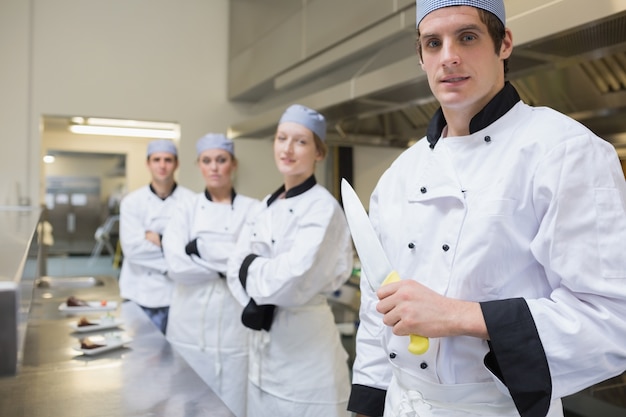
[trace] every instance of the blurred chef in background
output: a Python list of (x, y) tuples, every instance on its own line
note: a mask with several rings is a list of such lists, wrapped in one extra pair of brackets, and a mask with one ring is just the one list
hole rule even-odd
[(186, 198), (178, 204), (177, 213), (170, 221), (163, 237), (163, 247), (170, 277), (175, 283), (174, 295), (170, 308), (170, 315), (167, 331), (167, 338), (192, 367), (234, 413), (238, 417), (245, 417), (248, 362), (248, 329), (241, 324), (242, 307), (232, 296), (226, 282), (227, 261), (233, 250), (239, 233), (252, 206), (259, 204), (258, 200), (236, 193), (233, 186), (233, 178), (237, 165), (233, 141), (221, 134), (209, 133), (196, 142), (197, 162), (205, 184), (205, 190), (201, 193)]
[(349, 374), (347, 359), (332, 312), (327, 302), (327, 294), (336, 290), (349, 278), (352, 268), (352, 245), (344, 214), (336, 199), (323, 187), (317, 184), (314, 174), (316, 163), (325, 157), (327, 150), (325, 143), (326, 125), (324, 117), (316, 111), (300, 105), (292, 105), (281, 116), (274, 140), (275, 163), (285, 183), (272, 194), (266, 197), (257, 213), (245, 225), (228, 267), (228, 283), (235, 296), (245, 307), (241, 318), (244, 325), (253, 330), (250, 343), (250, 360), (247, 417), (280, 416), (318, 417), (348, 416)]
[(173, 290), (173, 283), (167, 275), (167, 269), (161, 246), (161, 237), (177, 203), (186, 196), (193, 195), (191, 191), (177, 184), (173, 175), (178, 167), (178, 155), (176, 145), (171, 140), (156, 140), (149, 143), (147, 149), (147, 167), (151, 175), (151, 183), (128, 194), (122, 200), (120, 206), (120, 242), (124, 256), (119, 283), (121, 297), (135, 302), (141, 307), (160, 330), (165, 333), (167, 324), (169, 307)]

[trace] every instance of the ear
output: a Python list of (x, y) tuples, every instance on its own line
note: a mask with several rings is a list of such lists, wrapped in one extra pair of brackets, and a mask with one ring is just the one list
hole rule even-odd
[(511, 56), (513, 49), (513, 45), (512, 32), (509, 28), (505, 28), (505, 36), (502, 43), (500, 51), (500, 58), (505, 59), (509, 58)]

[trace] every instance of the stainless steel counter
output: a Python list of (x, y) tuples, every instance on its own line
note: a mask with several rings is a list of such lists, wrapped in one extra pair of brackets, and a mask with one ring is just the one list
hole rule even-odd
[(74, 287), (69, 280), (42, 279), (36, 284), (27, 328), (23, 360), (17, 376), (0, 377), (0, 416), (53, 417), (96, 417), (155, 416), (194, 417), (199, 416), (230, 417), (234, 416), (222, 402), (176, 352), (138, 306), (131, 302), (120, 303), (114, 315), (124, 322), (118, 330), (134, 339), (126, 347), (92, 356), (86, 356), (74, 349), (80, 346), (79, 338), (99, 332), (75, 333), (69, 325), (76, 322), (80, 317), (97, 318), (101, 313), (68, 316), (57, 309), (71, 294), (82, 299), (120, 301), (116, 277), (76, 278)]
[[(0, 210), (0, 375), (12, 375), (16, 372), (21, 355), (25, 335), (26, 323), (32, 295), (33, 282), (37, 274), (38, 247), (36, 243), (35, 230), (40, 217), (41, 209), (29, 207), (5, 207)], [(35, 238), (35, 245), (30, 244)]]

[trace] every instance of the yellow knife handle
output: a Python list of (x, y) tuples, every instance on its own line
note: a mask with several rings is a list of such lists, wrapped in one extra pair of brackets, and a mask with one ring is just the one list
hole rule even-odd
[[(410, 343), (408, 349), (410, 353), (417, 355), (424, 354), (428, 350), (429, 346), (429, 339), (423, 336), (416, 335), (410, 334)], [(391, 283), (400, 281), (401, 279), (397, 271), (394, 270), (390, 272), (381, 285), (382, 286)]]

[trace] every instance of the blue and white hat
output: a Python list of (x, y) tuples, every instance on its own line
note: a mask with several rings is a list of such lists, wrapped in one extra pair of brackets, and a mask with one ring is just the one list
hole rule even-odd
[(214, 133), (208, 133), (199, 139), (196, 144), (197, 155), (199, 156), (201, 153), (209, 149), (220, 149), (224, 150), (228, 152), (234, 157), (234, 144), (232, 140), (227, 138), (224, 134)]
[(175, 144), (171, 140), (165, 139), (161, 139), (159, 140), (154, 140), (149, 143), (147, 149), (147, 158), (154, 153), (159, 152), (164, 152), (172, 154), (177, 156), (177, 149)]
[(326, 121), (323, 115), (316, 111), (305, 106), (297, 104), (294, 104), (287, 108), (281, 117), (279, 124), (286, 122), (293, 122), (301, 125), (307, 128), (317, 135), (324, 142), (326, 135)]
[(430, 13), (438, 9), (451, 6), (469, 6), (482, 9), (492, 13), (506, 26), (504, 0), (416, 0), (416, 27), (418, 27), (423, 18)]

